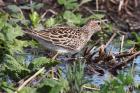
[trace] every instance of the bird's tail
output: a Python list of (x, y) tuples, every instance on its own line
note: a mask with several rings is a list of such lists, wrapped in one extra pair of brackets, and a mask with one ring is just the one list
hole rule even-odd
[(28, 28), (24, 28), (22, 29), (25, 34), (32, 33), (33, 31), (33, 30)]
[(36, 35), (37, 33), (38, 32), (32, 29), (27, 28), (23, 28), (23, 32), (26, 34), (31, 35)]

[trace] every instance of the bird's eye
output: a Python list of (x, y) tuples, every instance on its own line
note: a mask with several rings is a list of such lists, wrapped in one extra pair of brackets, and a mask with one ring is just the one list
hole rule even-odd
[(99, 25), (101, 25), (101, 22), (96, 23)]

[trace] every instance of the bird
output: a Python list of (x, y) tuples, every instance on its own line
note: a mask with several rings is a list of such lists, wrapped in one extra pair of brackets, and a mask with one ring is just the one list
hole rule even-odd
[(100, 22), (98, 21), (92, 20), (91, 19), (88, 23), (81, 27), (71, 26), (57, 26), (48, 28), (44, 30), (39, 31), (31, 30), (25, 31), (27, 30), (23, 31), (30, 36), (35, 39), (42, 45), (46, 48), (57, 52), (58, 54), (65, 53), (73, 53), (73, 54), (78, 52), (82, 49), (84, 48), (84, 47), (90, 39), (93, 34), (101, 30)]
[[(46, 48), (56, 51), (58, 53), (51, 59), (55, 59), (56, 58), (58, 54), (63, 53), (76, 53), (80, 51), (81, 51), (82, 47), (83, 49), (84, 47), (90, 39), (93, 34), (101, 30), (100, 21), (90, 20), (87, 24), (82, 27), (63, 26), (59, 26), (48, 28), (44, 30), (38, 31), (26, 29), (23, 29), (23, 31), (24, 33), (29, 35), (35, 39), (42, 45)], [(20, 91), (28, 82), (34, 78), (39, 74), (45, 70), (45, 67), (43, 67), (32, 76), (25, 81), (22, 85), (18, 87), (17, 91)], [(52, 70), (52, 77), (54, 77), (53, 71), (53, 67)]]

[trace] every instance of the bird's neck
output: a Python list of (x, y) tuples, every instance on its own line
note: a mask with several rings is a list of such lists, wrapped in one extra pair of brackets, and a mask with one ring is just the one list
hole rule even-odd
[(92, 29), (86, 25), (82, 27), (83, 31), (88, 34), (88, 38), (90, 39), (92, 35), (96, 32), (98, 32), (93, 30), (95, 29)]

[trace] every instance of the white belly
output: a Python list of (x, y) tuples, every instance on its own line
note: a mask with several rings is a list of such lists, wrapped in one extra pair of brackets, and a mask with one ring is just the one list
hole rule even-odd
[(52, 42), (49, 42), (45, 41), (41, 39), (37, 41), (46, 48), (51, 50), (56, 51), (59, 53), (71, 53), (75, 51), (71, 51), (60, 46), (57, 46), (53, 44), (50, 43)]

